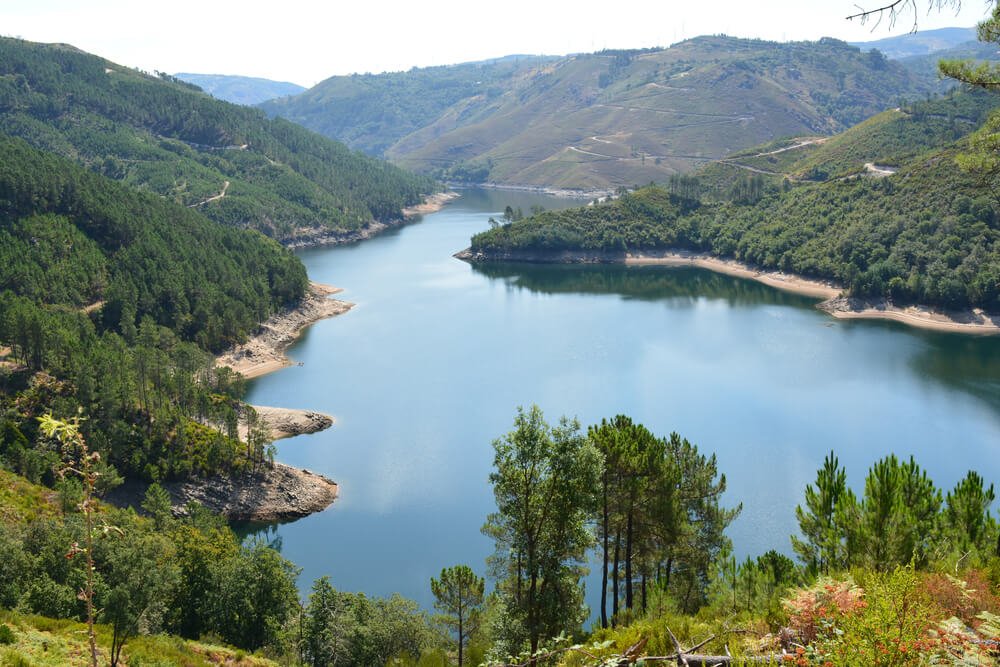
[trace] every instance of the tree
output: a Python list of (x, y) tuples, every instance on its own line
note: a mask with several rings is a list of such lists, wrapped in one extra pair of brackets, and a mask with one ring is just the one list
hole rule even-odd
[(562, 418), (558, 426), (550, 428), (537, 405), (528, 410), (518, 408), (514, 430), (494, 442), (495, 470), (490, 476), (498, 511), (488, 516), (482, 532), (494, 539), (497, 549), (489, 562), (506, 603), (522, 629), (532, 653), (537, 650), (541, 639), (579, 628), (585, 616), (580, 582), (592, 538), (587, 526), (595, 504), (601, 456), (588, 440), (580, 434), (578, 421)]
[[(956, 161), (963, 170), (976, 174), (981, 185), (989, 189), (994, 199), (1000, 204), (1000, 160), (997, 156), (1000, 149), (1000, 112), (993, 112), (980, 129), (969, 136), (968, 141), (969, 150), (957, 156)], [(1000, 90), (1000, 66), (993, 63), (982, 62), (977, 64), (969, 60), (940, 61), (939, 66), (941, 74), (970, 85), (990, 90)], [(984, 42), (1000, 43), (1000, 4), (996, 4), (990, 17), (977, 25), (978, 40)]]
[(305, 613), (304, 648), (308, 660), (317, 667), (323, 667), (346, 663), (349, 650), (349, 633), (352, 629), (347, 612), (348, 601), (346, 597), (338, 593), (329, 582), (329, 578), (324, 576), (314, 582)]
[(153, 518), (155, 526), (158, 530), (164, 528), (172, 516), (172, 503), (169, 493), (159, 484), (154, 482), (147, 489), (141, 507), (146, 512)]
[(298, 596), (294, 581), (298, 569), (261, 541), (241, 549), (233, 556), (217, 564), (213, 572), (215, 585), (209, 605), (212, 629), (225, 640), (237, 646), (254, 650), (276, 642), (279, 632), (294, 609), (298, 608)]
[(79, 417), (66, 421), (57, 420), (50, 413), (39, 418), (41, 432), (47, 437), (57, 441), (61, 445), (64, 462), (59, 472), (61, 476), (71, 474), (79, 476), (83, 483), (84, 496), (79, 506), (85, 518), (84, 546), (80, 547), (78, 543), (73, 543), (66, 557), (73, 557), (80, 554), (84, 555), (86, 562), (85, 583), (78, 596), (85, 601), (87, 614), (87, 629), (91, 663), (92, 667), (97, 667), (97, 657), (96, 638), (94, 629), (95, 615), (94, 601), (95, 591), (94, 541), (95, 535), (94, 519), (95, 503), (93, 496), (98, 477), (95, 466), (100, 460), (100, 455), (95, 452), (90, 452), (81, 432)]
[(805, 492), (805, 509), (801, 506), (796, 506), (796, 516), (803, 539), (793, 536), (791, 539), (794, 550), (809, 570), (814, 573), (828, 574), (832, 567), (838, 567), (838, 557), (841, 553), (841, 532), (836, 521), (836, 509), (845, 499), (848, 491), (846, 481), (846, 471), (840, 465), (832, 450), (824, 460), (823, 467), (818, 470), (815, 486), (807, 485)]
[(861, 504), (859, 527), (866, 564), (881, 573), (912, 562), (918, 566), (926, 565), (935, 531), (938, 511), (941, 504), (941, 495), (927, 475), (912, 459), (902, 465), (893, 454), (875, 463), (869, 471), (865, 484), (865, 494)]
[(117, 539), (109, 543), (103, 577), (108, 590), (104, 596), (102, 616), (112, 629), (112, 640), (110, 650), (110, 667), (118, 666), (122, 650), (129, 639), (137, 635), (140, 631), (155, 632), (160, 629), (166, 614), (169, 594), (175, 587), (179, 579), (178, 569), (174, 562), (174, 549), (169, 540), (159, 535), (151, 534)]
[(969, 471), (953, 490), (947, 493), (945, 500), (944, 516), (945, 530), (959, 551), (977, 550), (985, 556), (993, 545), (990, 543), (996, 528), (996, 523), (990, 515), (990, 508), (995, 498), (994, 489), (992, 484), (987, 488), (982, 477), (976, 471)]
[(476, 575), (468, 566), (459, 565), (441, 570), (440, 579), (431, 578), (431, 588), (435, 598), (435, 608), (442, 613), (439, 619), (448, 629), (456, 634), (458, 645), (458, 663), (460, 667), (464, 664), (464, 649), (469, 639), (479, 628), (484, 595), (484, 579)]

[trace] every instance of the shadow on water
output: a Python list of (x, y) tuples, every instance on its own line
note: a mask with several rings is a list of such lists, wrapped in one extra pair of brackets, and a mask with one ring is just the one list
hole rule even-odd
[(624, 298), (646, 301), (670, 300), (673, 305), (692, 305), (702, 299), (721, 300), (732, 306), (782, 305), (795, 307), (812, 308), (817, 303), (816, 299), (777, 290), (757, 282), (690, 267), (557, 264), (492, 263), (472, 265), (475, 272), (494, 280), (503, 280), (509, 287), (523, 289), (542, 294), (567, 294), (619, 295)]
[(280, 553), (283, 546), (282, 537), (279, 533), (279, 528), (283, 522), (237, 521), (231, 521), (229, 525), (241, 543), (246, 544), (259, 540)]
[(932, 378), (948, 386), (968, 393), (983, 401), (1000, 415), (1000, 336), (972, 337), (953, 334), (926, 334), (926, 347), (912, 358), (911, 363), (914, 371), (923, 376)]
[[(669, 300), (672, 307), (692, 307), (701, 300), (721, 301), (734, 308), (773, 305), (813, 309), (817, 299), (778, 290), (754, 281), (689, 267), (557, 264), (491, 263), (473, 265), (473, 271), (492, 280), (502, 281), (510, 289), (521, 289), (542, 294), (618, 295), (624, 299), (647, 301)], [(924, 331), (895, 322), (879, 321), (856, 321), (847, 323), (830, 318), (829, 324), (903, 331), (920, 342), (908, 361), (913, 371), (924, 380), (938, 382), (976, 397), (1000, 414), (1000, 336), (972, 336)]]

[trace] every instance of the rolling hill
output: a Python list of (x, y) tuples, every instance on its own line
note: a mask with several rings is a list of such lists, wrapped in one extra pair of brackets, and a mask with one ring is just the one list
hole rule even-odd
[(556, 57), (517, 55), (492, 60), (437, 67), (415, 68), (405, 72), (330, 77), (302, 94), (290, 98), (276, 99), (259, 105), (270, 115), (283, 117), (374, 156), (382, 156), (388, 148), (407, 135), (434, 122), (452, 106), (466, 99), (479, 96), (494, 98), (502, 94), (510, 84), (510, 80), (544, 63), (554, 61)]
[(0, 133), (22, 138), (35, 147), (67, 157), (92, 170), (197, 210), (219, 223), (253, 228), (282, 241), (324, 232), (359, 231), (374, 222), (400, 219), (402, 208), (414, 204), (435, 188), (434, 182), (359, 153), (287, 121), (267, 118), (262, 111), (217, 100), (195, 87), (163, 74), (157, 78), (116, 64), (66, 45), (45, 45), (7, 38), (0, 39)]
[(289, 82), (282, 82), (256, 77), (229, 75), (186, 73), (176, 73), (175, 78), (195, 85), (216, 98), (237, 104), (252, 106), (276, 98), (298, 94), (305, 91), (305, 87)]
[[(369, 77), (341, 77), (323, 82), (304, 94), (263, 105), (267, 112), (281, 114), (318, 131), (383, 153), (401, 166), (455, 180), (589, 189), (658, 181), (744, 148), (789, 135), (832, 134), (898, 103), (899, 99), (922, 95), (934, 88), (936, 77), (915, 73), (875, 52), (865, 52), (834, 39), (784, 44), (711, 35), (692, 39), (665, 49), (602, 52), (534, 62), (508, 61), (506, 70), (485, 69), (498, 75), (473, 82), (467, 71), (456, 85), (414, 114), (410, 108), (428, 95), (445, 75), (456, 77), (461, 68), (438, 68)], [(379, 88), (380, 106), (351, 106), (352, 96), (361, 85)], [(398, 123), (381, 120), (383, 109), (399, 114)], [(392, 124), (392, 133), (379, 129)]]

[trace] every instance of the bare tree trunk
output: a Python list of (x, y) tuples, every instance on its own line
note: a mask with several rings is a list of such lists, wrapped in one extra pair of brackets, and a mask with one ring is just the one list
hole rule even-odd
[(601, 599), (601, 628), (608, 628), (607, 607), (608, 562), (609, 558), (609, 521), (608, 490), (607, 475), (605, 474), (603, 481), (603, 546), (602, 553), (603, 557)]
[(633, 531), (633, 507), (630, 505), (627, 519), (626, 542), (625, 567), (625, 579), (626, 609), (631, 610), (633, 606), (632, 557)]
[(613, 562), (612, 580), (613, 588), (612, 613), (612, 627), (616, 626), (619, 609), (619, 567), (620, 545), (620, 532), (616, 532), (615, 539)]

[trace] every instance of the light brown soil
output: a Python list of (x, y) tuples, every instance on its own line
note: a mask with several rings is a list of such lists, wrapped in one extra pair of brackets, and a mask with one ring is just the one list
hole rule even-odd
[(290, 344), (295, 341), (304, 329), (317, 321), (347, 312), (354, 304), (328, 298), (341, 290), (335, 287), (311, 282), (309, 292), (298, 307), (272, 317), (262, 325), (257, 335), (248, 341), (221, 354), (216, 360), (217, 366), (228, 366), (248, 378), (258, 377), (291, 365), (285, 351)]

